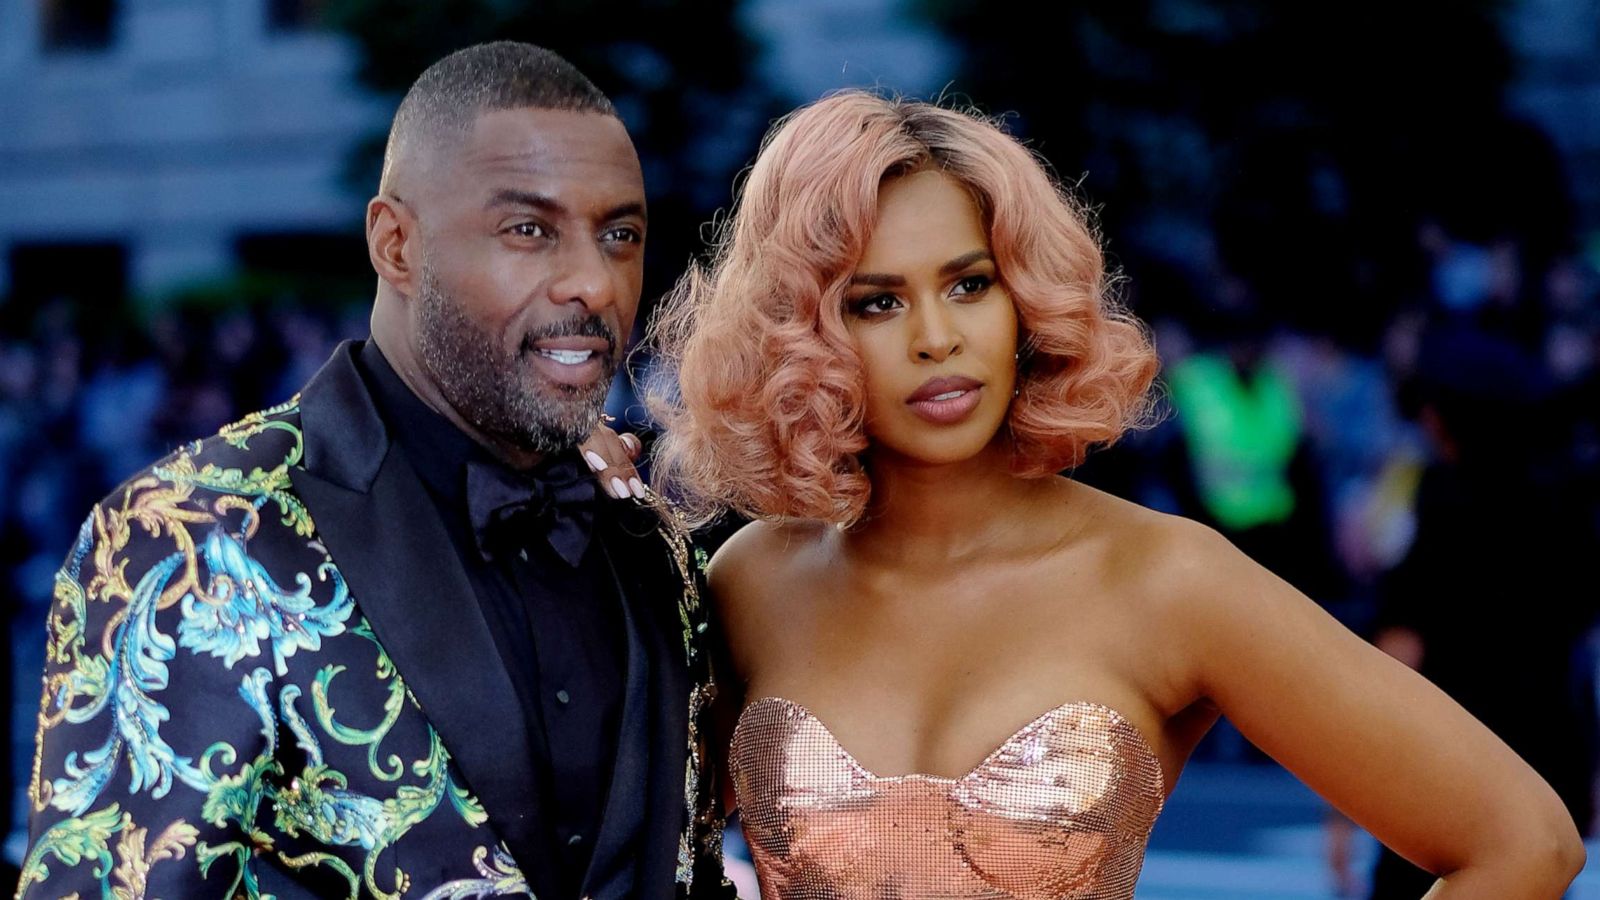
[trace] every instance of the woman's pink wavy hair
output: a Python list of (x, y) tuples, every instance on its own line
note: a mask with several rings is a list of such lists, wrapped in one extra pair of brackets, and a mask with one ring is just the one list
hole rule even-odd
[(660, 374), (647, 393), (651, 412), (666, 429), (654, 452), (654, 478), (696, 523), (730, 509), (755, 519), (804, 518), (849, 525), (861, 517), (869, 501), (862, 370), (843, 318), (844, 289), (871, 236), (881, 183), (909, 170), (933, 166), (968, 186), (981, 207), (1000, 279), (1014, 301), (1023, 338), (1020, 392), (1008, 415), (1014, 473), (1040, 478), (1080, 464), (1091, 447), (1109, 444), (1146, 418), (1157, 359), (1145, 329), (1112, 298), (1101, 248), (1079, 205), (1053, 181), (1036, 157), (992, 122), (973, 113), (847, 90), (795, 111), (771, 128), (741, 190), (733, 216), (721, 227), (709, 265), (694, 265), (683, 277), (651, 328)]

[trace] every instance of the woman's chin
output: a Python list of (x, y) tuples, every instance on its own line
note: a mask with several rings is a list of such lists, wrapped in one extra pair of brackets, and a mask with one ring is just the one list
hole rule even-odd
[(1003, 466), (1009, 455), (998, 434), (972, 435), (940, 435), (915, 441), (873, 442), (872, 455), (885, 461), (893, 460), (894, 464), (915, 467), (943, 467), (975, 463), (987, 460)]

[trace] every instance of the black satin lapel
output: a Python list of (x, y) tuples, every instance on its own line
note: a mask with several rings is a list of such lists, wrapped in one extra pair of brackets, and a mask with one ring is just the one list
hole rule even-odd
[(689, 705), (692, 682), (684, 649), (679, 610), (683, 584), (660, 537), (653, 533), (621, 544), (629, 549), (616, 555), (623, 582), (632, 586), (643, 641), (650, 655), (651, 754), (648, 779), (643, 849), (638, 872), (638, 896), (667, 899), (676, 896), (675, 880), (679, 843), (688, 819), (685, 799)]
[(623, 611), (627, 656), (624, 699), (620, 719), (618, 746), (601, 827), (584, 881), (583, 896), (603, 899), (636, 897), (642, 893), (635, 889), (639, 848), (631, 842), (637, 825), (641, 830), (648, 827), (647, 805), (652, 747), (650, 732), (652, 699), (650, 679), (651, 659), (642, 633), (654, 625), (643, 621), (637, 608), (638, 590), (622, 580), (608, 539), (598, 535), (596, 543), (603, 555)]
[(442, 740), (470, 790), (484, 806), (492, 826), (540, 895), (555, 896), (547, 880), (549, 838), (545, 831), (537, 785), (528, 776), (532, 740), (512, 684), (449, 537), (417, 475), (401, 453), (389, 451), (388, 439), (354, 368), (337, 354), (302, 395), (302, 420), (307, 448), (306, 468), (289, 471), (298, 496), (305, 502), (321, 539), (344, 576), (360, 610)]
[(301, 466), (321, 479), (362, 492), (368, 490), (387, 453), (389, 442), (384, 424), (356, 367), (355, 358), (365, 343), (347, 341), (338, 345), (329, 359), (301, 392), (300, 407), (304, 452)]

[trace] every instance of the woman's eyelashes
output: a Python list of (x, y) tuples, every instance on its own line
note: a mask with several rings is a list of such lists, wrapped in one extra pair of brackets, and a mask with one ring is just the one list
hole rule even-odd
[[(873, 318), (885, 315), (905, 305), (898, 296), (891, 293), (876, 293), (848, 300), (846, 305), (849, 313), (860, 318)], [(993, 279), (987, 275), (967, 275), (953, 283), (947, 295), (952, 299), (968, 302), (981, 298), (993, 284)]]
[(884, 315), (898, 308), (902, 305), (898, 297), (892, 294), (880, 293), (857, 298), (849, 301), (847, 307), (852, 315), (862, 318), (872, 318)]
[(993, 283), (991, 278), (986, 275), (969, 275), (959, 280), (952, 290), (952, 294), (971, 297), (983, 294)]

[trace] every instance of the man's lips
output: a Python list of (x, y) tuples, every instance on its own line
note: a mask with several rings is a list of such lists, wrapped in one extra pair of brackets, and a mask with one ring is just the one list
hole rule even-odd
[(531, 343), (532, 351), (557, 351), (607, 353), (611, 348), (611, 342), (601, 337), (578, 336), (540, 338)]
[(539, 339), (531, 343), (528, 354), (535, 368), (552, 381), (574, 387), (579, 387), (594, 383), (604, 374), (612, 343), (604, 338), (583, 336), (564, 336)]

